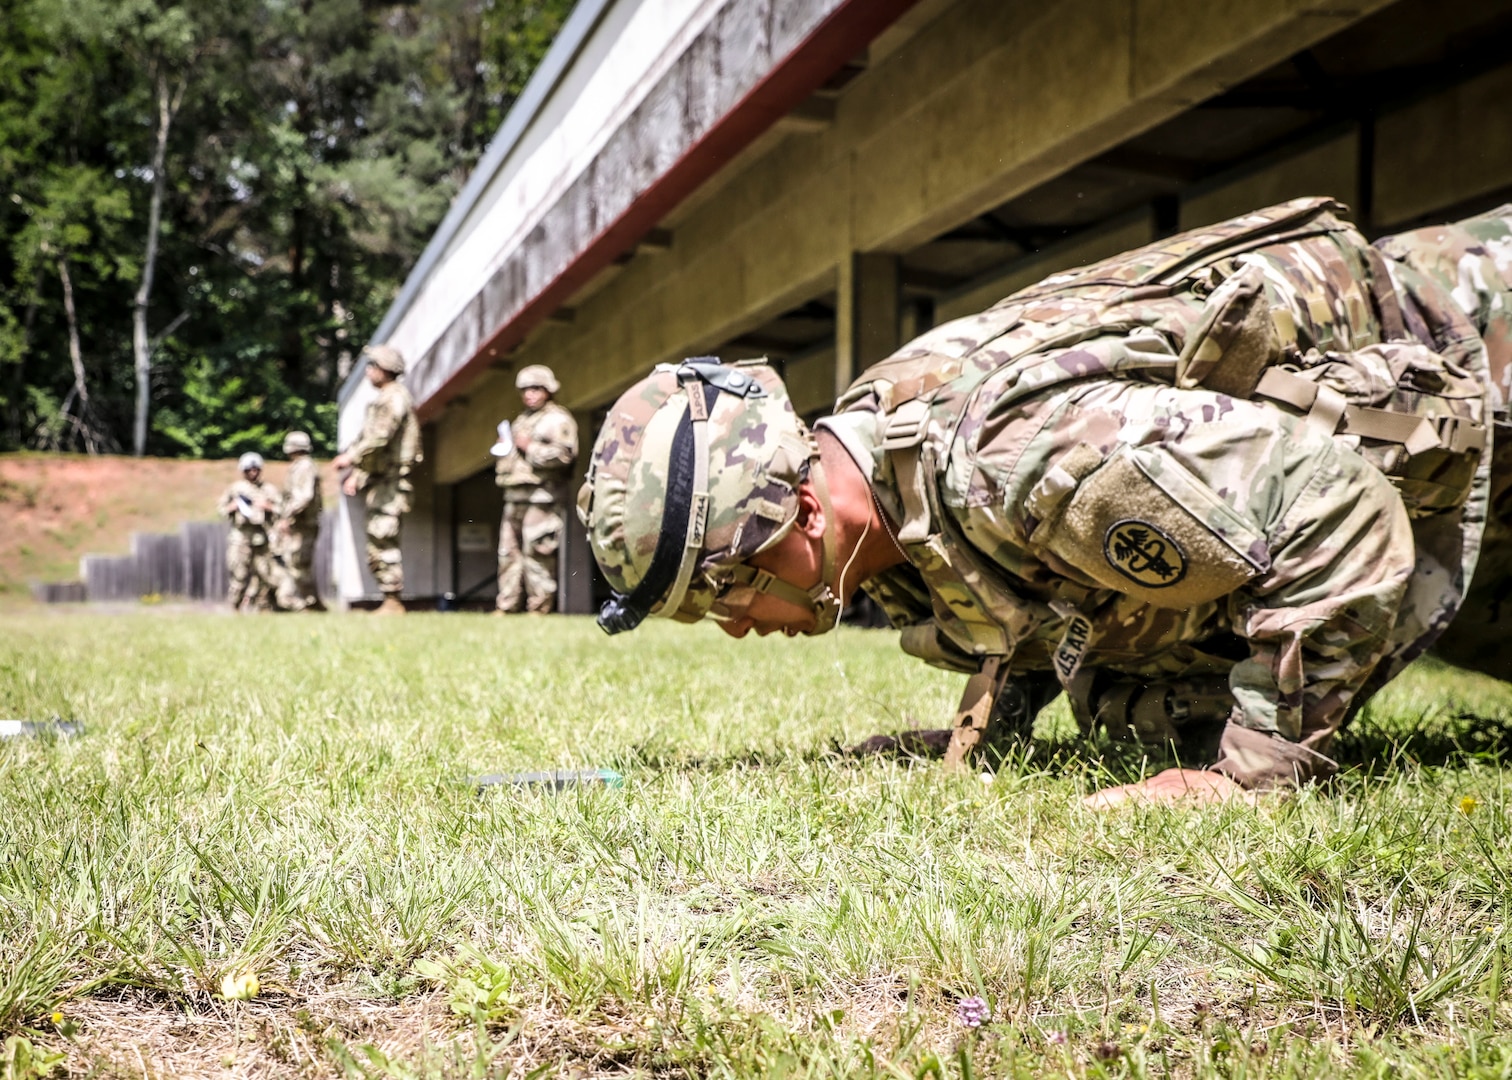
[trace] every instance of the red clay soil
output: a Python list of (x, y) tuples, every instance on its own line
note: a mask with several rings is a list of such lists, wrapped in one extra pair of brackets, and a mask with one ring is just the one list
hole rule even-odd
[[(0, 601), (14, 601), (27, 595), (31, 581), (61, 581), (77, 579), (80, 556), (87, 554), (127, 554), (132, 532), (174, 532), (184, 521), (214, 519), (217, 497), (237, 476), (235, 461), (208, 461), (57, 454), (0, 454)], [(270, 461), (266, 478), (281, 485), (286, 464)], [(322, 462), (328, 490), (330, 474)]]

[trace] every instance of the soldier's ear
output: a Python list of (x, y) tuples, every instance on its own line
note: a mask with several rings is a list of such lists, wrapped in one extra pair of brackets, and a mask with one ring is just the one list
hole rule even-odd
[(797, 492), (799, 503), (794, 529), (813, 541), (822, 540), (828, 525), (822, 505), (810, 481), (805, 481), (799, 487)]

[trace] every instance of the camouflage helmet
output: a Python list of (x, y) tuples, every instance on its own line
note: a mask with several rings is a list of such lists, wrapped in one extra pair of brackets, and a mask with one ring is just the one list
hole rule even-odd
[(528, 365), (520, 370), (516, 377), (516, 389), (523, 390), (529, 388), (538, 388), (546, 390), (550, 394), (555, 395), (560, 389), (559, 382), (550, 368), (544, 365)]
[(362, 356), (366, 362), (394, 375), (402, 375), (405, 370), (405, 360), (399, 350), (387, 344), (370, 344), (363, 349)]
[(256, 469), (260, 470), (264, 468), (264, 460), (261, 455), (255, 452), (248, 452), (241, 455), (238, 461), (238, 470), (244, 473), (252, 469)]
[(286, 455), (296, 453), (310, 453), (312, 449), (312, 440), (306, 432), (300, 431), (290, 431), (285, 436), (282, 446), (282, 452)]
[[(591, 456), (588, 476), (578, 495), (578, 511), (598, 563), (615, 592), (599, 613), (599, 625), (611, 634), (634, 628), (649, 614), (693, 622), (708, 614), (724, 617), (728, 596), (737, 588), (771, 594), (811, 610), (817, 634), (832, 628), (841, 606), (828, 585), (834, 568), (833, 517), (815, 438), (796, 414), (780, 377), (763, 361), (727, 366), (714, 357), (661, 365), (618, 399), (606, 419)], [(798, 519), (800, 484), (811, 482), (825, 514), (822, 580), (810, 590), (801, 588), (744, 564), (785, 537)]]

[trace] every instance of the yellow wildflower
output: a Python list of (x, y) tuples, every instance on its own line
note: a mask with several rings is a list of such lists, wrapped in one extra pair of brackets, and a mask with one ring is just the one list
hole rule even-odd
[(228, 971), (222, 978), (220, 987), (222, 996), (229, 1000), (248, 1000), (256, 996), (260, 990), (260, 983), (255, 973), (248, 971), (238, 973)]

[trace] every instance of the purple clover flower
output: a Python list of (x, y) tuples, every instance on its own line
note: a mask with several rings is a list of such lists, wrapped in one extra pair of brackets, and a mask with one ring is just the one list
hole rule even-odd
[(957, 1006), (957, 1019), (963, 1026), (974, 1029), (991, 1019), (992, 1013), (989, 1004), (981, 996), (972, 996), (961, 1000)]

